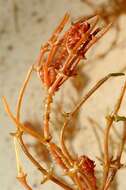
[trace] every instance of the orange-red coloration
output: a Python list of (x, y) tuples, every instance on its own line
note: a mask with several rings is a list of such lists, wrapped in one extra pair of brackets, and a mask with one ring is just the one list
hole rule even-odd
[[(65, 33), (61, 38), (57, 40), (51, 49), (41, 58), (42, 66), (41, 70), (39, 70), (39, 75), (41, 79), (46, 85), (48, 88), (51, 87), (56, 80), (58, 73), (62, 72), (61, 73), (67, 78), (68, 76), (72, 76), (76, 75), (77, 71), (77, 63), (79, 62), (78, 57), (79, 57), (79, 55), (82, 60), (85, 56), (85, 48), (92, 39), (93, 34), (94, 36), (96, 35), (95, 33), (91, 34), (90, 32), (89, 37), (86, 41), (82, 42), (78, 48), (77, 47), (76, 51), (74, 55), (72, 51), (77, 44), (81, 39), (86, 32), (90, 29), (90, 25), (88, 22), (88, 21), (81, 20), (73, 24)], [(58, 90), (59, 86), (65, 81), (65, 79), (61, 80), (59, 80), (56, 88), (55, 91)], [(66, 66), (67, 64), (68, 62), (68, 67)]]
[(63, 167), (61, 168), (65, 171), (69, 170), (68, 169), (67, 163), (68, 164), (66, 159), (63, 154), (61, 150), (56, 144), (52, 143), (49, 144), (50, 148), (50, 152), (57, 164), (61, 167)]
[(78, 159), (79, 164), (80, 162), (80, 168), (82, 173), (83, 173), (87, 176), (90, 181), (91, 185), (96, 189), (96, 181), (95, 172), (94, 168), (95, 170), (95, 165), (93, 160), (89, 159), (88, 157), (83, 155), (84, 156), (80, 156)]
[(44, 84), (48, 90), (49, 95), (54, 95), (56, 91), (58, 91), (59, 88), (69, 77), (74, 76), (77, 74), (78, 64), (80, 60), (85, 58), (85, 55), (89, 48), (95, 43), (106, 33), (110, 26), (104, 27), (106, 28), (100, 29), (98, 26), (95, 30), (95, 27), (98, 21), (98, 16), (93, 17), (88, 20), (84, 20), (84, 18), (73, 24), (71, 26), (63, 35), (60, 35), (61, 32), (65, 26), (65, 25), (68, 21), (69, 17), (69, 14), (66, 14), (61, 22), (53, 34), (50, 39), (41, 49), (41, 50), (37, 64), (36, 70), (41, 80)]
[(85, 21), (81, 22), (83, 21), (75, 23), (72, 27), (71, 25), (71, 27), (69, 31), (68, 30), (67, 45), (69, 49), (73, 49), (73, 48), (76, 44), (81, 38), (84, 33), (87, 32), (90, 27), (90, 24), (87, 22)]

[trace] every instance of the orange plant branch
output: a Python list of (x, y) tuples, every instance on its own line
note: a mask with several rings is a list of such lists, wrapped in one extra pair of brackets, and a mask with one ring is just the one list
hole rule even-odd
[(69, 153), (68, 152), (67, 148), (64, 141), (65, 141), (64, 137), (65, 131), (66, 128), (67, 130), (67, 127), (70, 122), (72, 118), (77, 112), (80, 108), (88, 99), (100, 86), (110, 78), (113, 77), (117, 76), (121, 76), (125, 74), (119, 73), (112, 73), (110, 74), (109, 74), (96, 83), (96, 85), (94, 85), (94, 87), (83, 97), (75, 107), (69, 114), (68, 112), (68, 116), (69, 117), (65, 118), (64, 126), (63, 124), (63, 129), (61, 135), (61, 141), (60, 139), (62, 147), (62, 148), (64, 152), (65, 155), (68, 155), (69, 158), (68, 158), (71, 162), (72, 160), (72, 159)]
[(49, 176), (49, 180), (53, 181), (55, 183), (63, 188), (63, 189), (68, 190), (73, 190), (73, 188), (72, 188), (68, 185), (67, 184), (67, 183), (57, 177), (53, 174), (53, 175), (48, 173), (38, 162), (38, 161), (35, 160), (35, 159), (27, 149), (23, 141), (22, 136), (21, 134), (19, 137), (19, 141), (23, 151), (24, 151), (25, 154), (29, 159), (37, 168), (40, 172), (42, 172), (45, 176)]
[(111, 115), (107, 118), (107, 125), (105, 131), (104, 146), (104, 175), (103, 186), (103, 190), (106, 183), (107, 178), (109, 173), (110, 163), (109, 148), (109, 136), (110, 130), (112, 126), (114, 120), (114, 116), (116, 116), (117, 115), (121, 105), (125, 92), (126, 88), (126, 81), (125, 83), (121, 93), (116, 105), (114, 110)]
[(31, 66), (30, 69), (29, 69), (25, 80), (19, 93), (19, 95), (17, 103), (16, 111), (17, 115), (16, 116), (17, 120), (21, 121), (20, 120), (20, 113), (22, 101), (24, 93), (26, 89), (28, 83), (30, 79), (31, 75), (33, 71), (33, 66)]
[(123, 127), (123, 134), (120, 145), (118, 149), (117, 155), (116, 157), (112, 162), (111, 164), (110, 162), (111, 166), (110, 164), (109, 174), (106, 181), (104, 188), (104, 190), (108, 190), (117, 172), (123, 165), (122, 163), (121, 165), (121, 158), (124, 148), (124, 146), (126, 142), (126, 121), (122, 121), (124, 122)]
[(72, 110), (70, 114), (72, 117), (75, 113), (76, 115), (76, 113), (80, 108), (88, 99), (98, 88), (99, 90), (100, 85), (101, 87), (103, 83), (104, 84), (109, 78), (114, 77), (122, 76), (125, 74), (121, 73), (111, 73), (109, 74), (96, 83), (96, 85), (94, 85), (94, 87), (83, 97), (75, 107), (73, 110), (73, 112)]
[(45, 106), (43, 124), (44, 137), (46, 141), (50, 141), (52, 137), (49, 130), (49, 123), (51, 110), (52, 96), (52, 95), (48, 93), (46, 99)]
[(42, 139), (42, 136), (34, 130), (31, 128), (29, 128), (19, 122), (14, 116), (10, 110), (10, 109), (5, 97), (3, 97), (3, 102), (6, 112), (10, 118), (11, 118), (14, 123), (15, 125), (16, 123), (17, 130), (19, 127), (21, 131), (24, 132), (28, 133), (30, 135), (38, 140), (39, 142), (44, 143), (45, 141), (43, 137)]

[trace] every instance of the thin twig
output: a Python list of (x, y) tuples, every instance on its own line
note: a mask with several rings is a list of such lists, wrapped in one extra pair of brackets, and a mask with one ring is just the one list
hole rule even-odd
[[(61, 130), (60, 138), (60, 142), (63, 153), (66, 157), (72, 166), (74, 164), (74, 160), (67, 149), (66, 145), (65, 144), (65, 130), (67, 126), (68, 125), (63, 125), (62, 129)], [(66, 116), (66, 122), (67, 120), (67, 114)]]
[(22, 124), (16, 119), (12, 113), (8, 104), (5, 97), (2, 98), (3, 102), (6, 112), (8, 115), (12, 120), (16, 126), (18, 130), (20, 127), (20, 131), (28, 133), (30, 135), (36, 139), (41, 143), (45, 143), (45, 141), (43, 137), (37, 132), (32, 129), (33, 128), (28, 128), (28, 127)]
[(121, 93), (116, 105), (114, 110), (110, 116), (108, 117), (107, 121), (107, 125), (105, 131), (104, 146), (104, 173), (103, 188), (103, 190), (106, 183), (107, 178), (109, 171), (110, 163), (109, 148), (109, 136), (110, 130), (112, 126), (114, 120), (114, 116), (117, 115), (121, 105), (124, 95), (126, 88), (126, 81), (125, 83)]
[(109, 78), (114, 77), (116, 77), (124, 75), (123, 73), (111, 73), (109, 74), (96, 83), (96, 85), (94, 85), (94, 87), (85, 95), (75, 107), (71, 113), (70, 114), (72, 117), (75, 113), (76, 115), (76, 113), (80, 108), (88, 99), (101, 85), (102, 87), (102, 84), (106, 82)]
[(19, 93), (17, 104), (16, 110), (17, 116), (16, 115), (17, 119), (18, 120), (20, 121), (20, 113), (22, 101), (24, 93), (26, 89), (28, 83), (30, 79), (31, 75), (33, 71), (33, 67), (32, 65), (28, 71), (26, 78), (24, 81), (24, 82)]
[(123, 73), (113, 73), (109, 74), (96, 83), (97, 84), (93, 86), (93, 89), (92, 87), (90, 91), (89, 89), (89, 91), (79, 102), (70, 113), (67, 114), (67, 118), (66, 116), (65, 119), (61, 135), (61, 144), (64, 151), (64, 154), (67, 155), (68, 159), (72, 162), (73, 159), (72, 158), (70, 155), (69, 151), (68, 151), (66, 146), (65, 144), (65, 140), (64, 133), (65, 135), (65, 130), (70, 122), (72, 118), (77, 112), (80, 108), (88, 99), (100, 86), (110, 78), (113, 77), (124, 75)]
[(64, 181), (58, 178), (53, 174), (53, 175), (47, 172), (38, 162), (38, 161), (35, 160), (35, 159), (27, 149), (24, 143), (21, 134), (19, 137), (20, 144), (22, 148), (22, 149), (27, 157), (28, 157), (31, 162), (36, 166), (38, 170), (44, 174), (46, 177), (47, 175), (49, 179), (63, 188), (63, 189), (68, 190), (72, 190), (74, 189), (68, 186), (66, 182), (62, 182)]
[(110, 167), (110, 169), (108, 177), (106, 181), (106, 183), (104, 189), (104, 190), (108, 190), (108, 189), (110, 186), (117, 172), (123, 165), (120, 163), (122, 154), (124, 149), (124, 147), (126, 140), (126, 121), (124, 121), (123, 128), (123, 136), (118, 150), (117, 155), (114, 161), (113, 162), (113, 166)]

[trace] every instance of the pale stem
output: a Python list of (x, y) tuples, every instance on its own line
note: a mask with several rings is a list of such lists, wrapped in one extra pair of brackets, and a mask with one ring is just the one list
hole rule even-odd
[(52, 95), (48, 93), (46, 99), (45, 106), (44, 117), (43, 128), (44, 132), (44, 136), (45, 140), (49, 141), (52, 137), (51, 136), (49, 129), (49, 123), (51, 110), (52, 96)]
[(126, 88), (126, 81), (125, 83), (121, 93), (116, 105), (114, 110), (110, 116), (109, 117), (107, 121), (107, 125), (105, 131), (104, 146), (104, 166), (103, 170), (104, 168), (104, 173), (103, 188), (103, 190), (107, 179), (107, 177), (109, 173), (110, 160), (109, 151), (109, 136), (110, 130), (112, 126), (114, 120), (114, 116), (116, 116), (117, 115), (121, 105), (125, 92)]
[(79, 102), (75, 107), (69, 114), (68, 112), (68, 117), (65, 118), (65, 120), (62, 131), (61, 130), (61, 135), (60, 140), (62, 147), (63, 150), (65, 155), (72, 164), (73, 160), (71, 156), (68, 151), (64, 141), (64, 134), (65, 130), (70, 122), (71, 120), (80, 108), (88, 99), (99, 87), (111, 77), (113, 77), (123, 75), (122, 73), (112, 73), (110, 74), (109, 74), (103, 78), (99, 81), (97, 83)]
[(31, 75), (33, 71), (33, 67), (32, 65), (28, 71), (26, 78), (23, 84), (19, 93), (17, 104), (16, 110), (17, 116), (16, 114), (17, 120), (20, 120), (20, 112), (23, 98), (24, 93), (26, 89), (28, 83), (30, 79)]

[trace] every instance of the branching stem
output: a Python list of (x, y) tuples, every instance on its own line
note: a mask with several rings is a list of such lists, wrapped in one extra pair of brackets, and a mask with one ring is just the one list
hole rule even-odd
[(108, 117), (107, 121), (107, 125), (105, 131), (104, 146), (104, 167), (103, 171), (104, 169), (104, 174), (103, 179), (104, 177), (103, 184), (103, 189), (105, 190), (107, 189), (104, 189), (106, 185), (105, 186), (107, 178), (109, 173), (110, 165), (109, 147), (109, 136), (110, 130), (112, 126), (114, 120), (114, 116), (116, 116), (117, 115), (121, 105), (125, 92), (126, 88), (126, 81), (125, 83), (121, 93), (116, 105), (114, 110), (111, 115), (111, 116)]

